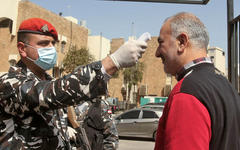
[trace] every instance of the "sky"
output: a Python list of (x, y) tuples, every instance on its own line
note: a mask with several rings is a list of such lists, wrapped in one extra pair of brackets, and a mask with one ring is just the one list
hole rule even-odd
[[(194, 14), (200, 18), (207, 28), (209, 33), (210, 39), (210, 43), (209, 43), (211, 47), (218, 47), (222, 48), (227, 53), (227, 0), (210, 0), (207, 5), (180, 4), (166, 3), (157, 3), (135, 2), (106, 1), (101, 0), (28, 0), (54, 13), (58, 14), (62, 11), (62, 16), (71, 16), (79, 20), (79, 22), (85, 19), (87, 28), (91, 29), (91, 35), (101, 35), (111, 40), (113, 38), (125, 38), (126, 41), (129, 36), (134, 36), (139, 37), (142, 33), (149, 32), (153, 36), (158, 36), (162, 24), (165, 19), (179, 12), (190, 12)], [(240, 0), (234, 0), (234, 17), (240, 15)]]

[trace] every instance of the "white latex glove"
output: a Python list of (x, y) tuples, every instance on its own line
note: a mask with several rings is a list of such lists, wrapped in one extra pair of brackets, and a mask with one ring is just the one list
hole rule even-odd
[(68, 126), (67, 129), (67, 133), (70, 139), (75, 140), (76, 139), (76, 135), (75, 134), (77, 133), (76, 130)]
[(151, 35), (147, 32), (143, 34), (142, 34), (138, 40), (130, 40), (125, 43), (117, 50), (112, 54), (110, 55), (110, 59), (111, 58), (118, 69), (123, 68), (134, 66), (137, 63), (138, 59), (142, 57), (142, 55), (145, 51), (147, 47), (147, 43), (146, 42), (151, 39)]
[(112, 54), (110, 55), (110, 59), (111, 58), (118, 69), (123, 68), (134, 66), (138, 60), (145, 51), (145, 50), (147, 47), (147, 43), (144, 41), (130, 40), (125, 43), (117, 50)]

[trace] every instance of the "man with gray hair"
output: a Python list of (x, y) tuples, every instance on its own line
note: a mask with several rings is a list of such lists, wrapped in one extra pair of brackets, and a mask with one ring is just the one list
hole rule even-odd
[(156, 57), (160, 57), (164, 66), (164, 71), (169, 74), (175, 76), (178, 82), (171, 92), (165, 105), (162, 117), (160, 118), (155, 146), (155, 150), (236, 150), (240, 150), (240, 117), (238, 116), (240, 113), (240, 99), (236, 90), (232, 88), (232, 87), (228, 80), (219, 73), (211, 61), (207, 56), (207, 47), (209, 42), (209, 38), (207, 30), (203, 23), (194, 15), (190, 13), (182, 12), (167, 19), (162, 26), (158, 40), (159, 45), (156, 51)]

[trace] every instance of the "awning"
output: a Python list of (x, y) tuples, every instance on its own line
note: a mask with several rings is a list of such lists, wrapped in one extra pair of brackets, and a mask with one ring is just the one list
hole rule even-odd
[(107, 1), (124, 1), (139, 2), (149, 2), (164, 3), (172, 3), (187, 4), (206, 4), (210, 1), (208, 0), (104, 0)]

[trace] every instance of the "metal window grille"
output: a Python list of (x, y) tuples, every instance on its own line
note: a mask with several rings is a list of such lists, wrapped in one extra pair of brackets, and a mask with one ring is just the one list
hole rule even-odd
[(228, 65), (229, 74), (228, 76), (230, 81), (235, 88), (240, 92), (240, 82), (239, 77), (240, 65), (239, 67), (240, 59), (240, 37), (239, 39), (240, 33), (240, 14), (239, 16), (235, 18), (231, 21), (228, 22), (229, 26), (229, 42), (228, 53), (228, 57), (229, 67)]

